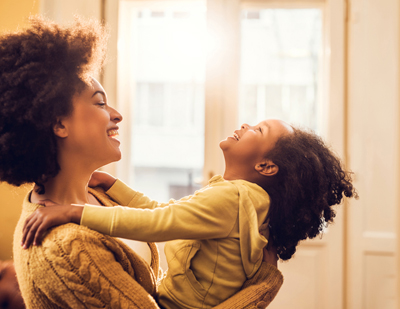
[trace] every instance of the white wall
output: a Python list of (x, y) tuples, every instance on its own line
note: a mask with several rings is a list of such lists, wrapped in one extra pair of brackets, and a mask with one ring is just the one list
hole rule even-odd
[(349, 203), (347, 223), (348, 238), (347, 259), (348, 264), (347, 283), (347, 308), (395, 308), (396, 304), (396, 247), (396, 234), (399, 224), (397, 213), (399, 205), (399, 144), (400, 140), (399, 121), (399, 0), (354, 0), (350, 2), (348, 36), (348, 127), (347, 136), (348, 162), (350, 167), (355, 173), (355, 183), (361, 199)]

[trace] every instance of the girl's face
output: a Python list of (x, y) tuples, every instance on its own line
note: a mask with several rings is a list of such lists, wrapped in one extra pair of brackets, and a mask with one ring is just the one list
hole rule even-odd
[(121, 152), (119, 148), (120, 143), (117, 138), (118, 134), (118, 128), (117, 124), (122, 120), (122, 116), (113, 108), (107, 104), (107, 96), (103, 88), (94, 78), (91, 85), (87, 87), (81, 92), (73, 97), (73, 111), (71, 115), (66, 118), (61, 120), (61, 125), (57, 125), (55, 129), (55, 134), (61, 138), (60, 145), (66, 157), (82, 160), (90, 166), (95, 165), (99, 167), (118, 160), (121, 158)]
[(235, 131), (233, 135), (220, 142), (220, 147), (224, 154), (226, 163), (227, 163), (254, 168), (255, 165), (264, 162), (266, 153), (272, 149), (280, 136), (289, 133), (293, 131), (290, 125), (280, 120), (268, 119), (270, 120), (265, 120), (254, 126), (251, 126), (247, 124), (243, 124), (240, 129)]

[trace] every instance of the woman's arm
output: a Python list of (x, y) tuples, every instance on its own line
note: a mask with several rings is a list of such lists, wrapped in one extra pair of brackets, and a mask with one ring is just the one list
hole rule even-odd
[(252, 309), (265, 308), (270, 304), (277, 294), (283, 282), (283, 277), (281, 273), (277, 268), (270, 264), (263, 262), (260, 268), (253, 278), (246, 281), (241, 290), (233, 296), (214, 308), (217, 309), (234, 309), (232, 308), (241, 309)]
[(264, 254), (263, 261), (259, 269), (253, 277), (245, 282), (241, 290), (233, 296), (214, 308), (217, 309), (226, 309), (231, 308), (242, 309), (258, 309), (267, 307), (272, 301), (274, 299), (283, 283), (283, 277), (281, 273), (277, 268), (277, 261), (278, 259), (276, 249), (270, 242), (263, 252)]

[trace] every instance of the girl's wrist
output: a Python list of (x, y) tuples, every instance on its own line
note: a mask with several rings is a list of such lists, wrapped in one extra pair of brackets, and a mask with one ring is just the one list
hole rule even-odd
[(80, 224), (81, 219), (84, 207), (85, 206), (81, 205), (73, 204), (71, 210), (70, 214), (70, 218), (71, 222), (78, 224)]
[(103, 188), (106, 192), (107, 191), (114, 185), (117, 180), (116, 178), (112, 177), (108, 177), (104, 184)]

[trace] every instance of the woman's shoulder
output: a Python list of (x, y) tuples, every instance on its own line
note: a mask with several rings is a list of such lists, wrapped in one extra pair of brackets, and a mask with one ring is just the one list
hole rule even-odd
[[(24, 285), (30, 288), (34, 286), (42, 290), (51, 290), (56, 298), (66, 297), (71, 305), (79, 299), (85, 302), (92, 302), (105, 303), (112, 302), (131, 303), (136, 296), (129, 293), (136, 292), (145, 295), (155, 295), (157, 278), (148, 265), (142, 260), (128, 247), (119, 240), (75, 224), (70, 223), (51, 229), (47, 234), (40, 245), (31, 247), (27, 250), (20, 249), (18, 263), (20, 267), (19, 276)], [(100, 291), (108, 291), (109, 296), (103, 293)], [(80, 290), (79, 296), (74, 292)], [(33, 277), (34, 283), (29, 280)], [(57, 289), (52, 290), (55, 285)]]
[(118, 204), (118, 203), (111, 198), (110, 196), (105, 193), (104, 189), (103, 189), (100, 187), (90, 188), (89, 186), (89, 193), (93, 195), (103, 206), (109, 206), (107, 207), (119, 205)]

